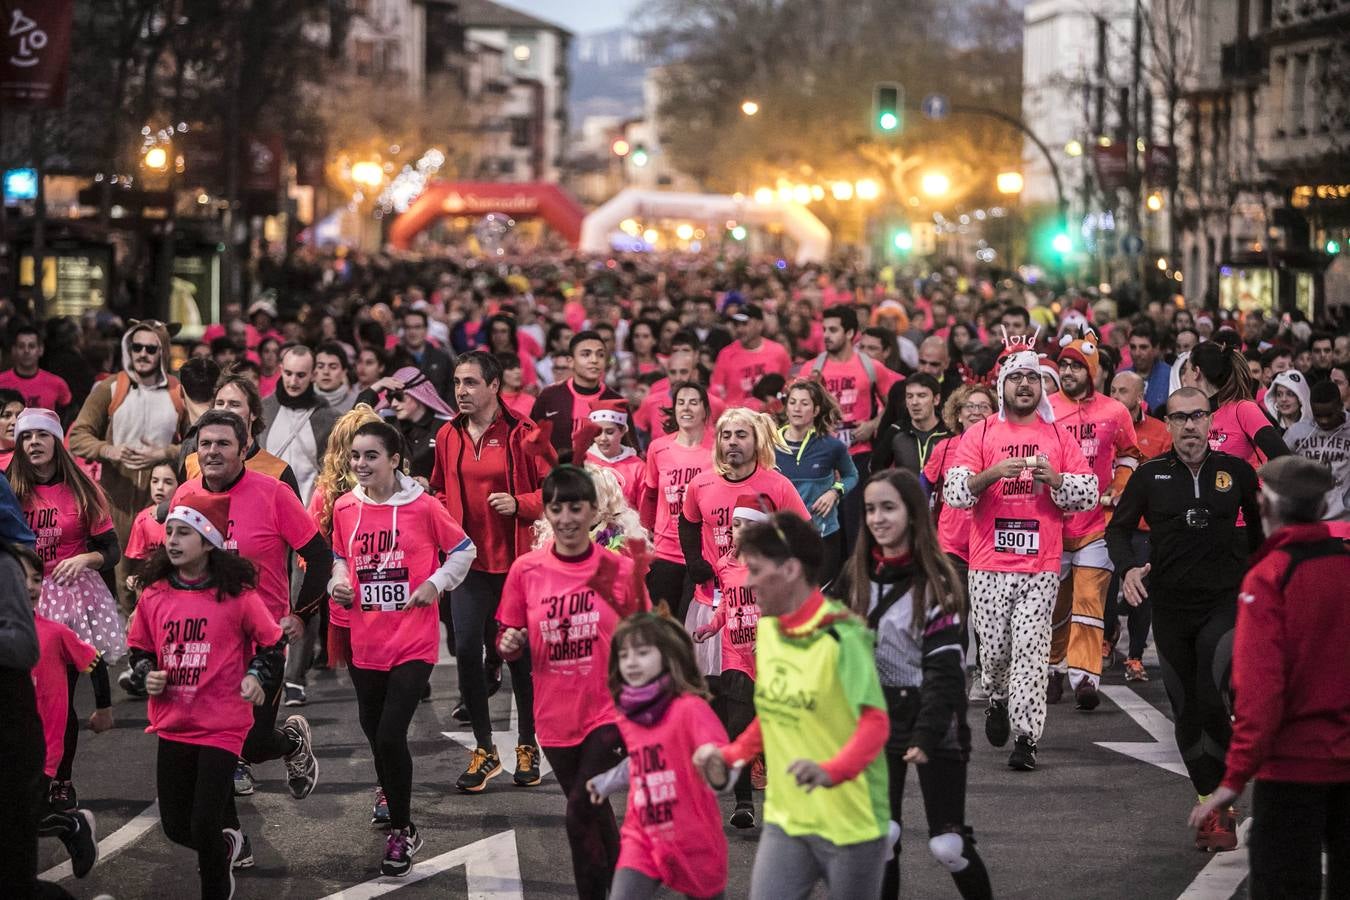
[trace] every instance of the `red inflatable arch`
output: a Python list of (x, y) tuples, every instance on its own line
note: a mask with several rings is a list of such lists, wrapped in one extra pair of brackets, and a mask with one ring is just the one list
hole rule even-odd
[(481, 216), (490, 213), (504, 213), (517, 218), (540, 217), (574, 246), (579, 242), (582, 223), (586, 213), (582, 206), (555, 184), (547, 183), (436, 182), (431, 183), (390, 226), (389, 240), (394, 249), (407, 250), (416, 235), (445, 216)]

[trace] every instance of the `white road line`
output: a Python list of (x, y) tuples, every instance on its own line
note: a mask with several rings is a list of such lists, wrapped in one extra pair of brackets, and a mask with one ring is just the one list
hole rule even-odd
[[(519, 740), (519, 725), (517, 704), (513, 695), (511, 703), (510, 728), (505, 731), (494, 731), (494, 742), (498, 743), (499, 753), (504, 753), (509, 756)], [(461, 731), (455, 732), (445, 731), (442, 735), (456, 742), (471, 752), (478, 746), (472, 731)], [(540, 753), (539, 762), (541, 777), (545, 777), (552, 773), (552, 767), (546, 756)], [(505, 740), (497, 742), (499, 737)]]
[[(127, 823), (110, 834), (98, 844), (99, 852), (98, 864), (102, 864), (138, 839), (160, 822), (157, 800)], [(73, 876), (71, 863), (66, 861), (40, 874), (39, 878), (46, 881), (58, 881)]]
[(1177, 900), (1231, 900), (1249, 874), (1247, 845), (1252, 819), (1248, 818), (1240, 823), (1237, 830), (1238, 844), (1235, 850), (1217, 854), (1204, 868)]
[(1153, 738), (1153, 742), (1095, 742), (1102, 747), (1131, 757), (1187, 778), (1187, 772), (1175, 742), (1173, 723), (1128, 687), (1103, 685), (1099, 689)]
[(514, 831), (505, 831), (429, 859), (415, 862), (409, 874), (400, 878), (380, 877), (329, 895), (321, 900), (370, 900), (432, 877), (461, 865), (465, 866), (468, 900), (523, 900), (523, 886)]

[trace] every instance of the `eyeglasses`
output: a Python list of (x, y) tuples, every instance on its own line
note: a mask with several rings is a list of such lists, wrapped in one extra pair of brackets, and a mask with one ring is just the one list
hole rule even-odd
[(963, 403), (960, 408), (962, 412), (980, 412), (987, 413), (992, 412), (992, 405), (985, 403)]
[(150, 355), (154, 355), (160, 351), (160, 346), (157, 344), (143, 344), (131, 341), (130, 346), (132, 353), (142, 353)]
[(1040, 376), (1039, 373), (1035, 373), (1023, 371), (1019, 371), (1008, 374), (1005, 378), (1005, 381), (1013, 384), (1020, 384), (1030, 381), (1039, 380)]
[(1197, 423), (1210, 417), (1213, 414), (1207, 410), (1196, 410), (1189, 412), (1178, 412), (1166, 414), (1165, 418), (1169, 424), (1180, 427), (1189, 422)]
[(391, 402), (403, 402), (405, 398), (405, 392), (402, 390), (391, 390), (386, 392), (387, 399)]

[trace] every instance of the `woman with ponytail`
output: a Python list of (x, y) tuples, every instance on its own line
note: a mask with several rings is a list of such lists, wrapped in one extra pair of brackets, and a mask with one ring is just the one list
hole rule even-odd
[(1220, 331), (1214, 340), (1198, 345), (1188, 359), (1198, 380), (1198, 387), (1209, 397), (1213, 416), (1209, 440), (1211, 450), (1224, 452), (1257, 466), (1268, 460), (1290, 452), (1277, 429), (1254, 399), (1254, 385), (1247, 366), (1247, 361), (1238, 348), (1239, 340), (1234, 332)]

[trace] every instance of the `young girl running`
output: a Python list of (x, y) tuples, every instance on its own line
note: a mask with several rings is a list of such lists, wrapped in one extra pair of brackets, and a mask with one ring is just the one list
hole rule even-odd
[(750, 900), (806, 898), (821, 879), (833, 900), (854, 900), (879, 896), (890, 825), (885, 758), (880, 755), (890, 731), (886, 707), (873, 660), (872, 638), (864, 623), (839, 604), (823, 598), (817, 584), (825, 550), (815, 526), (791, 512), (778, 512), (766, 523), (749, 525), (742, 532), (739, 545), (762, 616), (758, 624), (756, 659), (760, 679), (776, 686), (755, 696), (758, 716), (734, 743), (720, 747), (709, 742), (695, 752), (694, 761), (715, 789), (726, 783), (728, 766), (743, 764), (763, 749), (769, 774), (764, 811), (765, 821), (751, 879)]
[[(46, 617), (68, 627), (82, 640), (94, 647), (107, 663), (117, 663), (126, 653), (126, 638), (116, 602), (104, 577), (119, 562), (120, 550), (104, 494), (76, 464), (62, 442), (64, 437), (59, 418), (49, 409), (26, 409), (16, 420), (16, 451), (9, 470), (11, 484), (37, 541), (36, 549), (45, 566), (40, 612)], [(66, 722), (65, 749), (52, 784), (50, 805), (62, 809), (74, 808), (77, 797), (70, 778), (80, 730), (72, 705), (77, 676), (72, 670), (68, 687), (71, 710)]]
[[(718, 680), (717, 695), (722, 708), (723, 722), (729, 734), (740, 735), (754, 719), (755, 639), (760, 612), (752, 591), (747, 585), (748, 571), (739, 553), (740, 536), (746, 525), (767, 522), (774, 509), (769, 497), (749, 494), (738, 497), (732, 515), (731, 551), (719, 559), (715, 566), (718, 588), (718, 605), (711, 621), (695, 630), (693, 641), (700, 643), (721, 632), (721, 676)], [(752, 796), (752, 772), (757, 770), (762, 778), (762, 757), (756, 756), (751, 766), (743, 768), (735, 783), (736, 804), (729, 823), (738, 828), (752, 828), (755, 823)]]
[(351, 467), (358, 485), (335, 504), (333, 515), (334, 572), (329, 586), (333, 600), (350, 608), (351, 659), (349, 669), (357, 697), (359, 721), (373, 752), (376, 772), (387, 802), (390, 828), (380, 869), (384, 876), (404, 876), (410, 871), (413, 856), (424, 843), (411, 819), (412, 761), (406, 734), (438, 656), (440, 635), (437, 605), (442, 593), (461, 584), (476, 554), (475, 547), (441, 504), (401, 470), (404, 461), (403, 438), (394, 426), (382, 422), (363, 425), (356, 430), (350, 450)]
[(149, 695), (147, 732), (158, 734), (157, 787), (162, 827), (169, 840), (197, 851), (202, 900), (231, 898), (235, 884), (231, 862), (243, 846), (240, 831), (225, 827), (226, 812), (232, 800), (234, 768), (254, 718), (249, 705), (260, 705), (281, 680), (284, 657), (282, 631), (256, 591), (256, 571), (250, 560), (224, 549), (230, 502), (225, 495), (198, 494), (187, 497), (169, 511), (165, 524), (165, 544), (154, 553), (142, 574), (144, 586), (129, 638), (135, 680)]
[(124, 553), (131, 573), (126, 578), (126, 588), (134, 592), (138, 589), (140, 583), (135, 573), (138, 568), (146, 562), (163, 543), (164, 526), (156, 520), (158, 506), (171, 498), (180, 483), (175, 470), (171, 463), (160, 463), (151, 470), (150, 487), (150, 504), (135, 515)]
[[(915, 474), (905, 469), (892, 469), (872, 474), (864, 489), (864, 522), (866, 526), (848, 564), (841, 593), (855, 613), (864, 617), (876, 634), (876, 665), (888, 706), (891, 733), (886, 748), (891, 816), (899, 821), (908, 764), (916, 764), (929, 830), (929, 852), (950, 872), (963, 899), (982, 900), (993, 897), (988, 875), (964, 816), (970, 736), (967, 724), (962, 624), (964, 597), (958, 574), (937, 543), (924, 492)], [(899, 842), (886, 867), (882, 897), (900, 897)]]
[(625, 753), (607, 683), (610, 639), (621, 618), (647, 605), (642, 576), (630, 559), (594, 545), (589, 532), (596, 515), (597, 491), (588, 473), (572, 465), (556, 466), (542, 482), (543, 511), (553, 531), (553, 543), (516, 558), (507, 575), (497, 615), (500, 626), (499, 647), (503, 659), (512, 660), (528, 651), (532, 663), (537, 737), (566, 796), (566, 829), (571, 850), (576, 891), (583, 900), (605, 900), (619, 854), (618, 826), (609, 803), (591, 804), (586, 785), (589, 779), (610, 769)]
[(630, 419), (625, 400), (599, 401), (588, 415), (589, 422), (579, 429), (574, 439), (574, 459), (578, 463), (611, 469), (617, 476), (622, 488), (623, 495), (628, 504), (635, 509), (639, 507), (645, 462), (634, 448), (623, 442), (629, 428)]
[(616, 767), (587, 783), (594, 804), (626, 785), (631, 789), (621, 834), (620, 854), (611, 894), (612, 900), (649, 900), (662, 885), (693, 898), (722, 898), (727, 878), (727, 842), (720, 826), (717, 800), (691, 762), (694, 749), (706, 743), (724, 743), (727, 735), (708, 703), (707, 687), (695, 661), (692, 644), (682, 626), (665, 616), (643, 612), (625, 619), (614, 632), (609, 663), (609, 686), (620, 715), (618, 723), (629, 756)]

